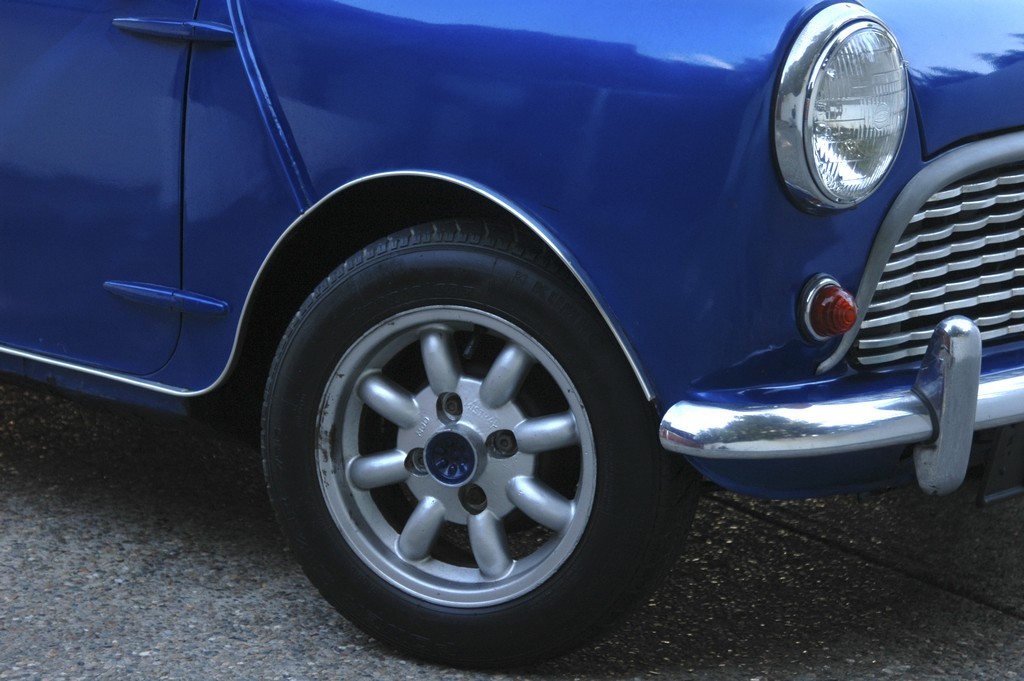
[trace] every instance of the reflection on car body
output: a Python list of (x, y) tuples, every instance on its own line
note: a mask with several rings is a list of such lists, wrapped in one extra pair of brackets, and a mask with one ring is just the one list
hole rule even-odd
[(761, 3), (510, 3), (235, 0), (143, 0), (137, 3), (3, 0), (0, 76), (1, 371), (79, 393), (217, 423), (261, 443), (271, 499), (285, 533), (310, 579), (345, 616), (376, 637), (414, 655), (467, 667), (517, 665), (569, 650), (614, 623), (666, 572), (690, 522), (703, 481), (771, 499), (875, 491), (915, 482), (932, 495), (956, 490), (971, 465), (987, 466), (982, 502), (1012, 497), (1024, 489), (1020, 426), (1024, 419), (1024, 43), (1024, 13), (1017, 3)]

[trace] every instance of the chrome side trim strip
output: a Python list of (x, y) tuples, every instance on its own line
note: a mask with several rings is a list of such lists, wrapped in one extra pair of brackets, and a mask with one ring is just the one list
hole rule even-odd
[(181, 388), (120, 373), (102, 370), (10, 347), (0, 346), (1, 353), (166, 394), (183, 397), (195, 397), (211, 392), (224, 382), (237, 361), (239, 352), (242, 326), (250, 311), (250, 306), (256, 287), (281, 244), (308, 216), (334, 197), (359, 184), (378, 179), (400, 177), (418, 177), (442, 180), (473, 191), (501, 207), (537, 235), (557, 256), (570, 271), (586, 292), (614, 336), (632, 369), (648, 401), (654, 400), (654, 392), (632, 348), (609, 314), (585, 276), (567, 250), (535, 220), (501, 196), (465, 179), (427, 171), (407, 170), (373, 174), (349, 182), (326, 195), (298, 217), (279, 237), (268, 253), (251, 283), (241, 310), (230, 355), (219, 377), (211, 385), (198, 389)]
[(83, 374), (90, 376), (97, 377), (163, 394), (181, 397), (198, 395), (205, 391), (193, 391), (139, 378), (125, 374), (103, 370), (75, 363), (6, 346), (0, 346), (0, 353), (31, 361), (37, 363)]

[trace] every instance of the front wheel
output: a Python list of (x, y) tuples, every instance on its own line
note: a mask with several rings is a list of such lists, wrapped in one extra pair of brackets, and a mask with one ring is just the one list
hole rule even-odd
[(310, 579), (342, 614), (372, 635), (420, 657), (457, 665), (498, 666), (534, 661), (572, 647), (613, 621), (661, 575), (692, 514), (696, 499), (695, 474), (658, 448), (653, 418), (607, 327), (582, 294), (539, 255), (491, 236), (482, 226), (451, 223), (407, 232), (382, 241), (333, 273), (301, 308), (282, 341), (271, 372), (264, 411), (264, 457), (270, 495), (283, 528)]

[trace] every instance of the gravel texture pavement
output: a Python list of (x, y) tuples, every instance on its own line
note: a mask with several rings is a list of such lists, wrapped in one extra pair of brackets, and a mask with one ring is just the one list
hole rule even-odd
[(606, 640), (533, 668), (491, 673), (449, 670), (403, 657), (367, 638), (337, 615), (310, 586), (285, 548), (265, 497), (257, 453), (203, 434), (81, 405), (39, 391), (0, 386), (0, 679), (535, 679), (540, 680), (685, 678), (758, 680), (891, 679), (1024, 679), (1024, 501), (976, 510), (971, 485), (946, 500), (929, 499), (912, 488), (864, 500), (849, 497), (785, 503), (755, 501), (719, 492), (703, 499), (689, 543), (663, 589)]

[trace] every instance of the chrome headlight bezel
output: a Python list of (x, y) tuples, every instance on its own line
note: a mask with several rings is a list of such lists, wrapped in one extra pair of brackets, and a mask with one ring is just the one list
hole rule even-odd
[[(790, 194), (803, 206), (812, 210), (849, 208), (868, 198), (881, 183), (893, 164), (900, 148), (906, 127), (909, 108), (909, 85), (905, 63), (896, 38), (879, 18), (859, 5), (843, 3), (827, 7), (812, 17), (800, 32), (788, 54), (780, 74), (774, 109), (774, 136), (776, 160), (780, 174)], [(818, 81), (831, 57), (856, 35), (865, 30), (875, 33), (889, 42), (898, 66), (903, 105), (895, 112), (884, 110), (890, 130), (887, 136), (892, 152), (878, 159), (880, 163), (863, 186), (841, 192), (834, 191), (823, 175), (815, 154), (815, 134), (812, 117)]]

